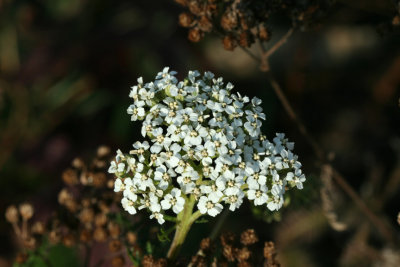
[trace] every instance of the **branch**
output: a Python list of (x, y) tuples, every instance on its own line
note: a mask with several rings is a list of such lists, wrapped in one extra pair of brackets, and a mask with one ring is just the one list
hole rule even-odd
[(260, 47), (261, 51), (261, 70), (265, 72), (268, 72), (270, 67), (269, 66), (269, 57), (274, 53), (283, 45), (284, 45), (293, 33), (294, 32), (294, 28), (290, 28), (287, 33), (278, 40), (271, 48), (266, 51), (263, 46), (262, 43), (259, 42)]
[(269, 50), (265, 51), (264, 47), (259, 42), (261, 53), (261, 70), (267, 74), (267, 77), (270, 84), (284, 108), (289, 117), (295, 122), (300, 132), (311, 146), (318, 159), (321, 161), (320, 164), (326, 164), (332, 168), (333, 177), (336, 182), (349, 197), (353, 200), (356, 205), (379, 231), (384, 238), (389, 242), (394, 242), (394, 236), (390, 228), (386, 225), (384, 221), (373, 212), (369, 208), (357, 193), (347, 182), (343, 177), (328, 161), (326, 157), (327, 154), (309, 133), (307, 129), (295, 112), (279, 84), (275, 79), (271, 73), (268, 58), (275, 52), (284, 44), (285, 44), (293, 32), (293, 27), (273, 46)]

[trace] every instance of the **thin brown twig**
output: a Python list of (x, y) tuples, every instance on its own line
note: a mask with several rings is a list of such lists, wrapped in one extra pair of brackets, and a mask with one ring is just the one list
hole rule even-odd
[(267, 77), (270, 84), (284, 108), (289, 117), (295, 122), (300, 132), (311, 146), (314, 152), (320, 161), (320, 164), (328, 164), (332, 169), (334, 180), (342, 189), (354, 202), (358, 207), (375, 226), (386, 240), (389, 242), (394, 242), (394, 236), (390, 228), (386, 225), (384, 221), (373, 212), (369, 208), (353, 188), (349, 185), (344, 177), (329, 163), (325, 152), (309, 133), (304, 123), (298, 117), (279, 84), (275, 79), (271, 73), (269, 63), (269, 57), (275, 52), (284, 44), (285, 44), (294, 31), (292, 27), (279, 41), (277, 41), (270, 49), (266, 51), (260, 42), (261, 58), (261, 70), (267, 74)]
[(294, 32), (294, 28), (290, 28), (285, 35), (280, 38), (271, 48), (266, 51), (265, 56), (267, 58), (277, 51), (281, 46), (285, 44), (290, 37)]
[(259, 42), (259, 44), (261, 51), (261, 63), (262, 61), (261, 67), (262, 71), (267, 72), (269, 71), (270, 65), (269, 67), (269, 62), (268, 60), (270, 56), (274, 53), (283, 45), (284, 45), (293, 33), (294, 32), (294, 28), (290, 28), (285, 35), (282, 36), (272, 47), (267, 50), (265, 50), (261, 42)]

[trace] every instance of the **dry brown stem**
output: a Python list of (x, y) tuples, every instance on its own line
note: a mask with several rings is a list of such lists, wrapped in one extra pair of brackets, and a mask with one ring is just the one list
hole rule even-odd
[(394, 236), (392, 229), (386, 225), (383, 219), (376, 215), (365, 203), (353, 188), (348, 184), (346, 180), (329, 162), (326, 156), (327, 154), (309, 133), (304, 123), (300, 120), (279, 84), (274, 77), (271, 72), (269, 64), (269, 57), (278, 50), (281, 46), (285, 44), (294, 31), (292, 27), (285, 35), (272, 46), (269, 50), (265, 50), (260, 42), (261, 58), (261, 70), (267, 74), (267, 77), (270, 84), (288, 115), (297, 126), (300, 132), (311, 146), (318, 159), (319, 158), (321, 167), (324, 163), (332, 169), (332, 177), (338, 185), (353, 201), (356, 205), (379, 231), (382, 236), (386, 241), (391, 243), (394, 242)]

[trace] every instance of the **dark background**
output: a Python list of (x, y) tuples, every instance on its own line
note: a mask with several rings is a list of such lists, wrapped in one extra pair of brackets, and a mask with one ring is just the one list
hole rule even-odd
[[(332, 228), (322, 207), (319, 190), (321, 185), (317, 160), (311, 149), (287, 115), (256, 63), (238, 48), (233, 52), (225, 51), (219, 38), (210, 34), (198, 44), (187, 41), (187, 30), (178, 26), (178, 15), (183, 9), (172, 1), (38, 0), (0, 0), (0, 209), (2, 213), (9, 204), (31, 201), (38, 210), (49, 213), (57, 207), (57, 193), (61, 186), (60, 175), (76, 156), (89, 158), (101, 144), (127, 151), (135, 141), (141, 139), (137, 124), (131, 122), (126, 110), (130, 103), (128, 96), (131, 87), (140, 75), (148, 82), (166, 65), (177, 71), (180, 78), (184, 78), (188, 70), (211, 71), (234, 84), (236, 89), (245, 95), (261, 97), (267, 118), (263, 128), (270, 138), (277, 132), (283, 132), (296, 144), (295, 148), (308, 178), (303, 195), (292, 199), (292, 205), (281, 214), (281, 222), (267, 223), (261, 219), (242, 219), (251, 217), (250, 206), (245, 204), (240, 211), (229, 215), (222, 226), (235, 232), (254, 227), (263, 239), (276, 241), (280, 262), (285, 266), (327, 266), (350, 265), (355, 262), (361, 266), (381, 264), (389, 252), (399, 255), (395, 247), (390, 249), (365, 217), (338, 187), (336, 194), (335, 210), (339, 221), (347, 225), (347, 230), (339, 232)], [(373, 211), (386, 221), (398, 236), (399, 230), (396, 220), (399, 211), (400, 157), (400, 116), (399, 99), (400, 77), (400, 44), (399, 29), (390, 25), (395, 12), (391, 1), (370, 1), (337, 2), (313, 30), (296, 33), (271, 59), (271, 68), (298, 114), (324, 149), (334, 155), (333, 165), (340, 170)], [(7, 266), (17, 250), (10, 226), (1, 218), (0, 223), (0, 266)], [(192, 235), (202, 237), (212, 232), (216, 220), (192, 230)], [(273, 42), (287, 31), (286, 23), (277, 21), (273, 26)]]

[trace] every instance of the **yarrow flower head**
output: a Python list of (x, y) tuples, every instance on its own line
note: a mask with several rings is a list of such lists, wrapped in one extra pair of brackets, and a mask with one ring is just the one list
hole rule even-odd
[(285, 191), (291, 188), (302, 189), (305, 179), (298, 157), (292, 152), (294, 144), (288, 141), (283, 134), (279, 133), (270, 141), (261, 132), (262, 120), (267, 119), (261, 108), (261, 100), (255, 97), (251, 100), (246, 96), (232, 92), (233, 86), (230, 82), (225, 85), (222, 78), (215, 78), (211, 72), (206, 72), (202, 75), (197, 71), (189, 71), (188, 76), (184, 81), (179, 81), (175, 76), (175, 72), (166, 67), (163, 71), (157, 74), (154, 82), (144, 83), (142, 77), (137, 80), (138, 84), (133, 86), (129, 96), (134, 100), (127, 110), (133, 121), (142, 120), (141, 132), (146, 141), (133, 143), (133, 149), (128, 153), (122, 153), (119, 149), (114, 161), (110, 165), (109, 172), (116, 176), (114, 192), (123, 192), (122, 207), (131, 214), (135, 214), (138, 209), (146, 209), (161, 225), (165, 221), (164, 216), (171, 213), (179, 214), (190, 199), (195, 199), (197, 210), (202, 214), (217, 216), (226, 206), (232, 211), (240, 207), (245, 196), (256, 205), (263, 205), (271, 211), (278, 210), (283, 206)]

